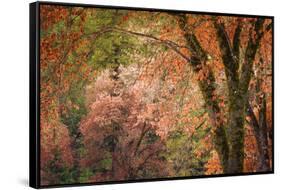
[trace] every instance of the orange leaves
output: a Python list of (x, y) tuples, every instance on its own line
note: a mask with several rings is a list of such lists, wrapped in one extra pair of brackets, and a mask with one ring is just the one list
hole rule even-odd
[[(85, 20), (86, 15), (83, 9), (73, 8), (71, 11), (65, 7), (55, 6), (56, 7), (41, 5), (41, 14), (40, 14), (42, 22), (41, 29), (40, 50), (40, 68), (42, 73), (41, 76), (41, 104), (43, 117), (47, 119), (52, 118), (58, 113), (56, 106), (59, 106), (58, 98), (68, 91), (71, 84), (75, 81), (79, 81), (88, 77), (91, 71), (90, 67), (86, 64), (88, 51), (89, 41), (80, 39), (84, 31), (84, 27), (82, 24)], [(71, 19), (78, 17), (82, 18), (79, 21), (75, 22), (75, 27)], [(59, 31), (54, 30), (59, 24), (63, 25), (59, 29)], [(76, 52), (78, 59), (73, 59)], [(55, 104), (50, 104), (50, 102), (55, 102)], [(81, 73), (86, 73), (83, 75), (79, 74)]]
[(45, 30), (51, 27), (55, 24), (62, 20), (66, 19), (66, 18), (68, 14), (67, 8), (62, 6), (56, 6), (56, 8), (52, 7), (54, 6), (46, 5), (41, 5), (40, 8), (40, 18), (41, 28)]
[(216, 151), (212, 151), (211, 158), (210, 158), (205, 166), (207, 170), (206, 170), (205, 174), (207, 175), (222, 174), (223, 172), (220, 162), (218, 155)]
[[(81, 23), (85, 21), (86, 16), (80, 9), (76, 10), (74, 7), (71, 12), (67, 7), (41, 5), (40, 10), (41, 31), (40, 46), (40, 81), (41, 85), (40, 94), (40, 120), (41, 126), (40, 130), (41, 142), (41, 171), (43, 179), (51, 179), (55, 174), (50, 173), (50, 163), (53, 161), (56, 167), (66, 167), (71, 168), (73, 165), (73, 156), (72, 143), (69, 134), (69, 127), (62, 124), (61, 114), (65, 114), (66, 110), (66, 105), (62, 105), (61, 99), (65, 97), (70, 88), (73, 83), (83, 80), (83, 75), (79, 74), (82, 70), (89, 74), (89, 67), (85, 63), (87, 60), (85, 50), (88, 54), (88, 42), (80, 39), (84, 32), (84, 27)], [(75, 23), (70, 20), (78, 15), (82, 19), (78, 19)], [(78, 111), (80, 107), (73, 103), (72, 108)], [(78, 60), (74, 55), (76, 52)], [(82, 49), (78, 53), (77, 49)]]
[(202, 68), (198, 73), (197, 77), (198, 81), (203, 81), (206, 77), (205, 73)]
[(244, 143), (245, 149), (244, 167), (244, 172), (254, 172), (257, 170), (258, 166), (258, 153), (256, 139), (255, 139), (253, 130), (251, 126), (247, 125), (245, 126), (246, 130)]
[(197, 78), (198, 81), (204, 81), (210, 84), (211, 81), (209, 80), (210, 68), (211, 67), (205, 66), (204, 65), (202, 69), (201, 66), (198, 66), (200, 70), (198, 71)]
[[(173, 169), (169, 164), (173, 161), (163, 158), (166, 142), (171, 132), (180, 131), (182, 136), (190, 139), (180, 143), (190, 142), (197, 145), (193, 150), (184, 149), (191, 155), (205, 162), (207, 155), (213, 147), (212, 136), (218, 127), (226, 127), (228, 116), (228, 98), (225, 71), (212, 20), (210, 16), (188, 14), (188, 30), (192, 35), (189, 40), (185, 35), (186, 29), (180, 29), (174, 16), (163, 13), (152, 14), (142, 11), (138, 12), (130, 11), (121, 14), (115, 18), (110, 12), (105, 14), (112, 26), (132, 31), (120, 34), (114, 45), (103, 39), (106, 35), (88, 37), (85, 32), (94, 31), (99, 27), (103, 27), (103, 23), (96, 23), (95, 16), (90, 9), (77, 8), (69, 9), (58, 6), (53, 7), (43, 6), (41, 10), (41, 38), (40, 42), (41, 90), (41, 113), (42, 159), (47, 160), (53, 159), (55, 152), (59, 151), (61, 155), (61, 163), (65, 162), (70, 165), (74, 162), (71, 153), (69, 133), (71, 129), (61, 123), (61, 115), (66, 113), (71, 108), (75, 116), (85, 106), (86, 112), (75, 121), (83, 137), (81, 141), (85, 147), (82, 158), (79, 162), (82, 168), (87, 168), (97, 173), (88, 179), (94, 181), (121, 179), (130, 179), (130, 177), (143, 177), (144, 173), (149, 173), (158, 177), (164, 175), (168, 176)], [(243, 29), (241, 33), (241, 52), (245, 51), (251, 27), (250, 18), (243, 19), (235, 17), (219, 17), (218, 22), (226, 27), (226, 32), (232, 47), (235, 30), (239, 23), (243, 22)], [(258, 76), (256, 67), (269, 72), (271, 64), (271, 43), (272, 37), (268, 33), (261, 43), (259, 56), (267, 60), (261, 67), (258, 58), (255, 62), (254, 77)], [(244, 163), (246, 171), (254, 171), (256, 166), (256, 146), (251, 131), (247, 131), (245, 143), (246, 158)], [(217, 152), (213, 151), (210, 158), (205, 166), (207, 175), (223, 173)], [(270, 94), (272, 89), (269, 75), (264, 71), (262, 79), (261, 90)], [(129, 37), (135, 31), (154, 36), (160, 40), (147, 40), (144, 35)], [(187, 60), (193, 56), (201, 58), (195, 69)], [(268, 110), (267, 117), (271, 117), (272, 104), (268, 103)], [(170, 45), (172, 49), (158, 44), (161, 40)], [(254, 91), (256, 81), (251, 81), (251, 91)], [(98, 49), (99, 43), (105, 42), (105, 48)], [(197, 50), (202, 48), (204, 52), (199, 51), (200, 56), (195, 56)], [(99, 37), (99, 41), (93, 41), (95, 37)], [(258, 97), (259, 93), (253, 92), (254, 96)], [(175, 147), (181, 150), (185, 146)], [(44, 167), (47, 161), (42, 161)], [(115, 36), (114, 30), (110, 35)], [(113, 68), (108, 69), (107, 64)], [(112, 67), (111, 62), (116, 63)], [(74, 147), (73, 152), (77, 151)]]
[(48, 36), (40, 40), (40, 59), (42, 62), (44, 67), (44, 63), (47, 62), (56, 62), (59, 58), (61, 55), (61, 51), (58, 47), (54, 47), (53, 44), (54, 40), (55, 42), (56, 35), (55, 34)]

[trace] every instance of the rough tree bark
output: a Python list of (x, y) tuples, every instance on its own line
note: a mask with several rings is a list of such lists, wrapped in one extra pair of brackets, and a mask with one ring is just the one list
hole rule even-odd
[[(226, 170), (227, 173), (238, 173), (243, 171), (244, 149), (244, 121), (245, 115), (244, 110), (244, 102), (243, 98), (244, 94), (239, 90), (239, 79), (238, 75), (239, 61), (239, 45), (240, 40), (241, 24), (239, 23), (236, 28), (232, 46), (229, 37), (226, 32), (223, 24), (218, 22), (217, 18), (213, 18), (214, 27), (216, 31), (216, 35), (220, 49), (225, 70), (227, 80), (228, 94), (228, 124), (228, 139), (229, 153), (228, 162)], [(236, 49), (231, 48), (235, 47)]]

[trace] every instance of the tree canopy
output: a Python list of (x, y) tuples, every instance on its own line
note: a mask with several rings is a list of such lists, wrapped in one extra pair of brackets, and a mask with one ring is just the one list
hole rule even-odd
[(247, 172), (265, 172), (272, 170), (272, 19), (267, 17), (219, 16), (205, 14), (166, 12), (157, 12), (134, 10), (59, 6), (55, 5), (40, 5), (40, 87), (41, 185), (110, 181), (153, 178), (242, 173)]

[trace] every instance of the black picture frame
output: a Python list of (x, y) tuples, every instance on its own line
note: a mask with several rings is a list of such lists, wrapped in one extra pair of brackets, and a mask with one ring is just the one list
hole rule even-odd
[[(189, 179), (206, 178), (253, 175), (266, 174), (274, 174), (274, 16), (239, 14), (226, 13), (193, 11), (150, 8), (133, 7), (100, 5), (53, 2), (42, 2), (38, 1), (30, 4), (29, 13), (29, 19), (30, 43), (30, 64), (29, 87), (30, 85), (29, 94), (29, 124), (30, 122), (29, 131), (29, 183), (30, 187), (37, 188), (67, 187), (80, 186), (97, 185), (114, 184), (157, 181), (176, 180)], [(40, 18), (40, 5), (53, 5), (66, 6), (79, 7), (94, 8), (117, 9), (141, 11), (152, 11), (178, 13), (189, 13), (193, 14), (221, 16), (244, 17), (254, 18), (258, 17), (261, 18), (272, 19), (272, 70), (272, 124), (273, 128), (272, 143), (272, 170), (264, 172), (253, 172), (247, 173), (225, 174), (211, 175), (193, 176), (145, 179), (117, 181), (113, 181), (90, 183), (78, 183), (58, 185), (57, 184), (51, 185), (40, 185)]]

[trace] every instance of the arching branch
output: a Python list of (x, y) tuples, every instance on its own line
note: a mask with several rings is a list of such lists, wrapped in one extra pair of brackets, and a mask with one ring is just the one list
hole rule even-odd
[(90, 38), (95, 39), (107, 33), (112, 32), (116, 32), (124, 34), (132, 35), (133, 36), (137, 36), (155, 41), (169, 48), (175, 52), (182, 57), (185, 61), (190, 62), (190, 58), (180, 51), (180, 48), (187, 48), (187, 47), (179, 45), (176, 43), (170, 40), (163, 40), (152, 35), (128, 30), (120, 28), (114, 27), (107, 27), (95, 32), (91, 33), (82, 35), (80, 39), (85, 38)]
[(108, 28), (109, 33), (111, 31), (113, 31), (118, 32), (131, 35), (143, 37), (148, 39), (156, 41), (171, 49), (181, 56), (184, 59), (189, 62), (191, 60), (178, 49), (180, 48), (186, 48), (185, 46), (181, 46), (174, 42), (169, 40), (163, 40), (149, 34), (145, 34), (137, 32), (127, 30), (119, 28), (117, 28), (111, 27), (113, 28)]

